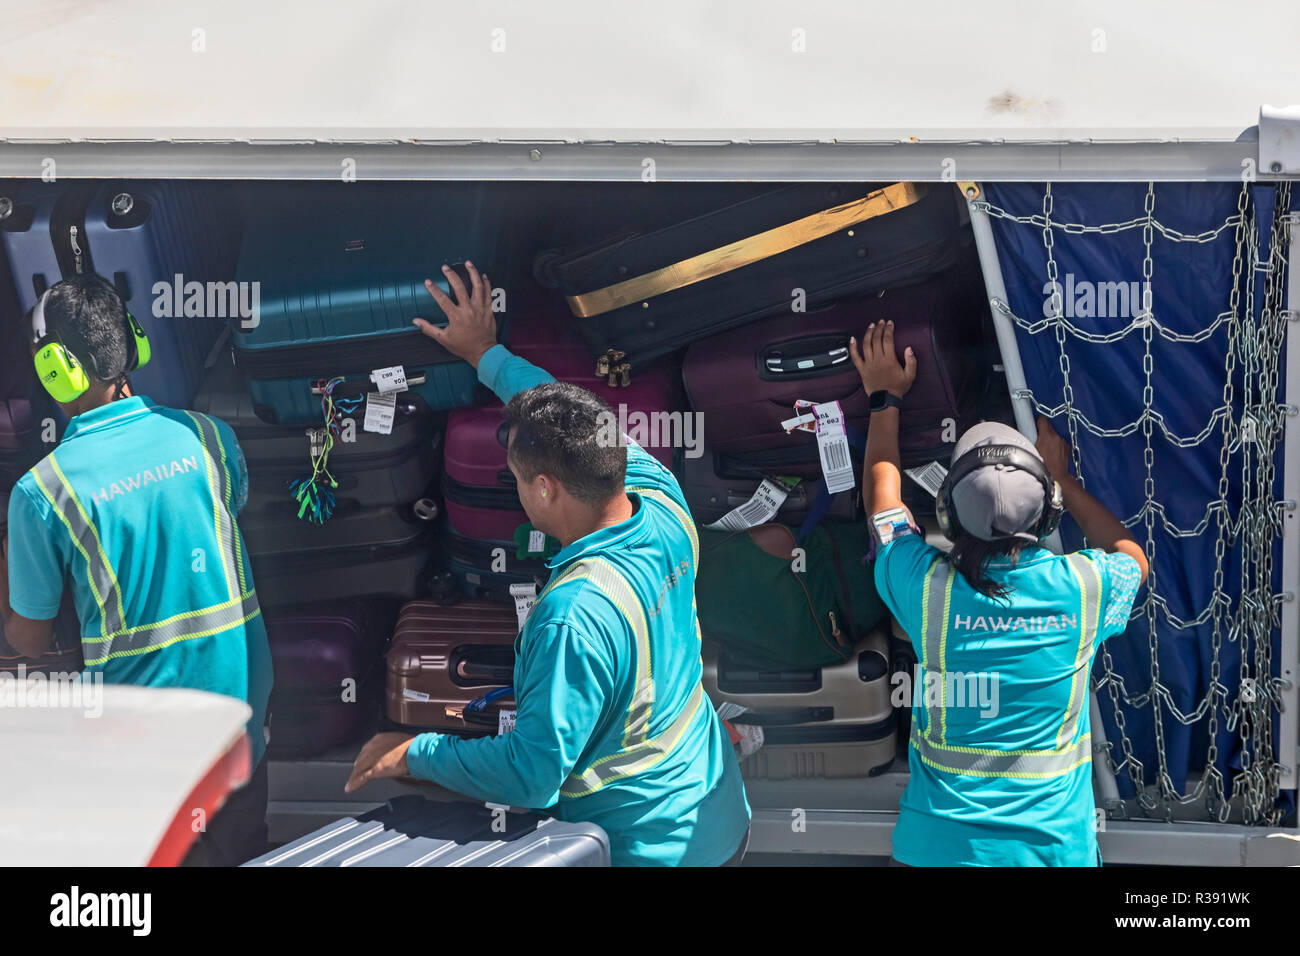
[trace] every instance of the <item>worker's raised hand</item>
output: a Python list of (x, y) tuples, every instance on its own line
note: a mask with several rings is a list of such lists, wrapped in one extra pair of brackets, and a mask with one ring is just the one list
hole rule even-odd
[(1049, 419), (1040, 414), (1037, 418), (1037, 437), (1035, 445), (1050, 476), (1059, 482), (1063, 482), (1069, 475), (1069, 467), (1071, 452), (1069, 444), (1057, 433)]
[(465, 266), (471, 282), (469, 290), (453, 269), (446, 265), (441, 268), (455, 297), (455, 301), (430, 280), (425, 280), (426, 289), (449, 320), (446, 326), (438, 326), (422, 318), (412, 320), (423, 333), (443, 345), (449, 352), (476, 367), (483, 354), (497, 343), (495, 321), (491, 308), (491, 288), (487, 277), (481, 275), (473, 264), (467, 261)]
[(408, 776), (409, 770), (406, 759), (406, 753), (414, 737), (408, 734), (396, 732), (386, 732), (372, 737), (363, 747), (357, 757), (351, 774), (345, 786), (345, 793), (354, 791), (374, 779)]
[(915, 355), (910, 347), (905, 350), (904, 358), (901, 363), (895, 351), (892, 321), (872, 322), (865, 333), (861, 344), (854, 338), (850, 339), (849, 348), (850, 356), (861, 377), (864, 389), (868, 394), (881, 390), (889, 391), (900, 399), (909, 391), (915, 380), (917, 368)]

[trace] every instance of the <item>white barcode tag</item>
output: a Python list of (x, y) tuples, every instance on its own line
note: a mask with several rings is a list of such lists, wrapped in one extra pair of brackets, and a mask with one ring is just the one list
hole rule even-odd
[(517, 709), (501, 709), (498, 713), (498, 727), (497, 731), (498, 735), (510, 732), (515, 729)]
[(717, 716), (723, 720), (730, 720), (747, 712), (749, 712), (750, 708), (731, 701), (720, 701), (716, 706)]
[(788, 496), (789, 489), (783, 485), (770, 479), (764, 479), (749, 500), (705, 527), (710, 530), (741, 531), (770, 521)]
[(510, 593), (514, 601), (518, 624), (518, 628), (522, 630), (536, 600), (537, 590), (535, 583), (512, 583), (509, 587)]
[(370, 374), (370, 378), (376, 385), (380, 392), (393, 392), (406, 390), (408, 386), (405, 371), (403, 365), (374, 369)]
[(813, 406), (816, 417), (816, 434), (823, 472), (828, 490), (832, 494), (853, 488), (855, 481), (848, 443), (845, 435), (843, 413), (838, 401)]
[(391, 434), (395, 418), (396, 400), (396, 392), (385, 392), (381, 393), (367, 393), (365, 414), (363, 424), (364, 431), (387, 435)]
[(403, 688), (402, 695), (404, 699), (426, 702), (431, 699), (429, 694), (424, 692), (418, 691), (408, 688)]
[(795, 430), (815, 431), (815, 416), (810, 413), (806, 414), (801, 414), (781, 422), (782, 427), (788, 434)]
[(940, 488), (948, 472), (939, 462), (931, 462), (926, 465), (905, 469), (905, 473), (929, 493), (933, 497), (937, 497)]
[(545, 549), (545, 541), (546, 537), (544, 533), (538, 530), (533, 530), (529, 532), (527, 552), (531, 554), (542, 553)]

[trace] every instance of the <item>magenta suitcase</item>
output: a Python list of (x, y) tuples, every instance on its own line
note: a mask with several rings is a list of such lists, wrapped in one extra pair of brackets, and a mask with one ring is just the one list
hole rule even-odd
[(900, 453), (905, 465), (943, 458), (975, 409), (984, 344), (983, 295), (963, 271), (953, 275), (863, 298), (842, 300), (822, 309), (768, 318), (692, 344), (683, 361), (683, 377), (692, 409), (704, 415), (710, 449), (722, 456), (747, 458), (760, 469), (795, 474), (816, 474), (819, 468), (815, 436), (806, 432), (785, 433), (780, 423), (795, 416), (794, 401), (840, 402), (848, 426), (865, 433), (869, 420), (868, 400), (848, 351), (849, 337), (860, 337), (871, 321), (894, 320), (897, 354), (912, 346), (918, 359), (917, 379), (904, 401), (900, 431)]
[[(506, 451), (497, 436), (502, 424), (502, 405), (498, 404), (457, 409), (449, 412), (444, 457), (443, 496), (449, 521), (461, 535), (477, 539), (512, 540), (515, 529), (528, 519), (519, 504), (514, 478), (506, 462)], [(678, 408), (671, 369), (661, 362), (636, 373), (627, 387), (613, 387), (594, 375), (594, 364), (583, 342), (565, 322), (548, 315), (512, 317), (509, 350), (553, 374), (556, 379), (586, 387), (607, 402), (616, 413), (671, 411)], [(673, 463), (673, 447), (650, 447), (645, 449), (670, 468)]]
[(270, 703), (271, 755), (287, 757), (309, 757), (357, 740), (377, 724), (382, 694), (382, 660), (392, 615), (383, 603), (360, 600), (287, 608), (264, 612), (274, 671), (274, 682)]

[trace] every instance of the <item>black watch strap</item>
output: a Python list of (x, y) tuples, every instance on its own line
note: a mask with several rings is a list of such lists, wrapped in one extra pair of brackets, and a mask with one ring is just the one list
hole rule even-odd
[(894, 407), (901, 410), (903, 404), (901, 399), (886, 390), (878, 390), (873, 392), (869, 396), (869, 408), (870, 412), (881, 411), (889, 407)]

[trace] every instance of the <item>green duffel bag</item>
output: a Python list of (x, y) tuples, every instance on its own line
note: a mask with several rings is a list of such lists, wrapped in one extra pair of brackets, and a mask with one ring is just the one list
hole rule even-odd
[[(888, 612), (875, 589), (873, 566), (863, 561), (869, 546), (869, 532), (864, 522), (822, 522), (798, 545), (792, 528), (772, 523), (733, 533), (700, 528), (700, 561), (696, 582), (696, 598), (702, 634), (757, 665), (798, 668), (830, 666), (848, 659), (859, 640), (888, 617)], [(803, 547), (802, 560), (796, 561), (795, 547)]]

